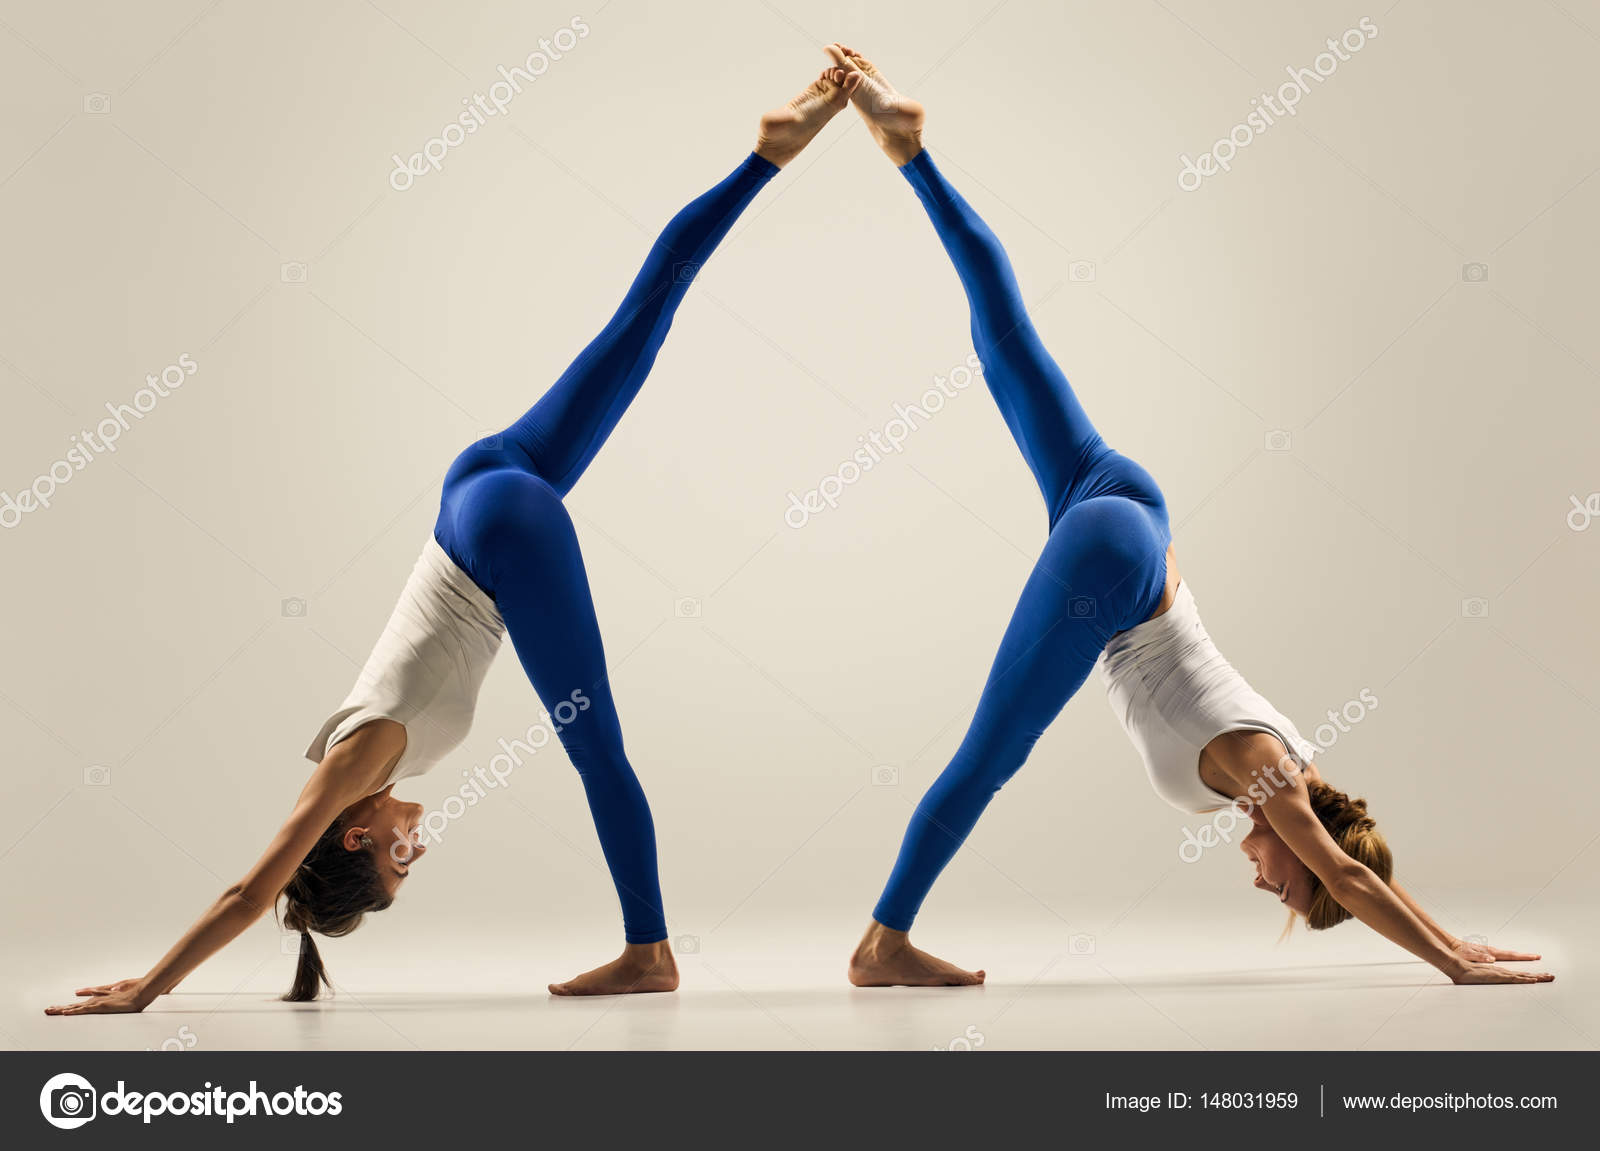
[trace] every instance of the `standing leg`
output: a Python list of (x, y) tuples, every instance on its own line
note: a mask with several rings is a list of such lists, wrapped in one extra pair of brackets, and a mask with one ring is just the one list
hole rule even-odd
[[(581, 779), (596, 831), (622, 910), (625, 937), (629, 945), (659, 944), (668, 938), (658, 875), (654, 825), (643, 789), (626, 754), (589, 584), (572, 520), (554, 488), (538, 476), (503, 467), (474, 475), (461, 484), (457, 527), (464, 542), (492, 578), (484, 589), (494, 598), (518, 657), (545, 710), (555, 718), (559, 739)], [(670, 955), (665, 949), (657, 962), (627, 965), (569, 990), (604, 993), (674, 989), (677, 979)]]
[(907, 932), (934, 881), (965, 840), (991, 799), (1025, 762), (1039, 738), (1085, 681), (1110, 637), (1127, 625), (1129, 606), (1144, 595), (1150, 554), (1159, 529), (1141, 506), (1124, 497), (1095, 497), (1072, 505), (1058, 521), (1021, 594), (994, 661), (971, 724), (953, 759), (922, 798), (908, 827), (892, 873), (872, 917), (894, 931)]

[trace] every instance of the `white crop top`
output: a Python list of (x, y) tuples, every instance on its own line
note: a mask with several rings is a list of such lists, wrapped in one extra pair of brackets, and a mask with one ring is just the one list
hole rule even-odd
[(1097, 662), (1112, 708), (1143, 760), (1156, 793), (1185, 813), (1211, 812), (1227, 806), (1233, 801), (1205, 784), (1199, 774), (1200, 753), (1214, 737), (1232, 731), (1261, 731), (1277, 737), (1301, 767), (1310, 762), (1317, 748), (1302, 737), (1295, 726), (1249, 685), (1219, 652), (1202, 624), (1187, 582), (1180, 581), (1170, 610), (1113, 637)]
[(478, 692), (506, 631), (492, 599), (453, 562), (430, 534), (392, 613), (346, 700), (328, 719), (305, 753), (308, 759), (319, 763), (329, 749), (365, 724), (380, 718), (392, 719), (406, 727), (406, 746), (385, 783), (424, 773), (464, 740), (472, 723)]

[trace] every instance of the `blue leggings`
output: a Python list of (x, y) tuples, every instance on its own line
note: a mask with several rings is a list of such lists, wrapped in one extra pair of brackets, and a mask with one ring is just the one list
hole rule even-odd
[(536, 404), (502, 433), (479, 441), (459, 454), (446, 475), (435, 537), (442, 548), (496, 603), (527, 676), (548, 712), (580, 691), (590, 702), (558, 735), (581, 780), (623, 912), (626, 939), (632, 943), (652, 943), (667, 938), (658, 874), (654, 829), (648, 803), (625, 751), (589, 585), (573, 524), (562, 502), (640, 390), (698, 268), (778, 168), (753, 153), (728, 177), (680, 211), (659, 236), (613, 318)]
[(959, 275), (970, 305), (972, 338), (990, 390), (1040, 488), (1049, 514), (1049, 537), (1019, 599), (979, 700), (975, 715), (954, 757), (917, 806), (873, 918), (886, 927), (907, 931), (938, 875), (963, 843), (992, 797), (1022, 765), (1041, 735), (1083, 683), (1110, 637), (1145, 620), (1155, 611), (1164, 593), (1170, 531), (1164, 497), (1145, 469), (1108, 446), (1092, 425), (1064, 375), (1044, 347), (1025, 310), (1011, 266), (999, 241), (923, 152), (901, 169), (922, 203)]

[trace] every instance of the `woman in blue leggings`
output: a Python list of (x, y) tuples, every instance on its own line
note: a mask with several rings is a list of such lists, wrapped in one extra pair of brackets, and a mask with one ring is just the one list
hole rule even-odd
[(1203, 627), (1175, 565), (1166, 502), (1149, 472), (1102, 440), (1026, 313), (1011, 266), (997, 238), (941, 173), (921, 143), (923, 113), (860, 55), (835, 43), (826, 50), (852, 85), (851, 98), (879, 144), (909, 182), (952, 261), (971, 307), (971, 335), (989, 388), (1042, 492), (1049, 536), (1018, 600), (964, 738), (913, 814), (868, 929), (851, 958), (848, 978), (858, 986), (978, 984), (986, 973), (965, 970), (911, 946), (908, 932), (926, 896), (996, 793), (1018, 771), (1042, 734), (1098, 664), (1115, 709), (1162, 797), (1187, 813), (1230, 809), (1252, 829), (1239, 843), (1254, 870), (1253, 883), (1316, 929), (1355, 917), (1461, 983), (1540, 982), (1551, 977), (1497, 967), (1496, 962), (1538, 957), (1457, 940), (1426, 915), (1392, 879), (1392, 855), (1365, 806), (1320, 779), (1311, 745), (1221, 657)]
[(515, 424), (463, 450), (445, 477), (438, 520), (386, 627), (344, 705), (330, 716), (306, 753), (317, 765), (296, 806), (264, 855), (144, 977), (79, 990), (82, 1002), (48, 1010), (61, 1015), (140, 1011), (281, 900), (283, 925), (300, 935), (298, 972), (286, 1000), (313, 1000), (328, 981), (312, 933), (341, 937), (356, 928), (368, 912), (386, 908), (426, 848), (422, 807), (393, 798), (394, 783), (429, 769), (465, 738), (486, 669), (507, 633), (545, 711), (539, 725), (469, 777), (460, 794), (475, 803), (553, 736), (579, 772), (622, 910), (625, 946), (619, 959), (549, 989), (564, 996), (671, 990), (678, 986), (658, 881), (654, 828), (645, 795), (626, 754), (578, 539), (563, 503), (642, 385), (696, 273), (759, 190), (842, 108), (855, 81), (829, 68), (794, 101), (762, 118), (757, 146), (726, 178), (678, 212), (656, 241), (613, 318), (553, 386)]

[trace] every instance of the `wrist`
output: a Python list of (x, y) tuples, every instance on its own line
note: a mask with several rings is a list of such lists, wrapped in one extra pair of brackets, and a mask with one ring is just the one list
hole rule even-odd
[(1434, 966), (1448, 977), (1455, 981), (1474, 965), (1458, 957), (1453, 951), (1445, 951), (1441, 959), (1435, 961)]

